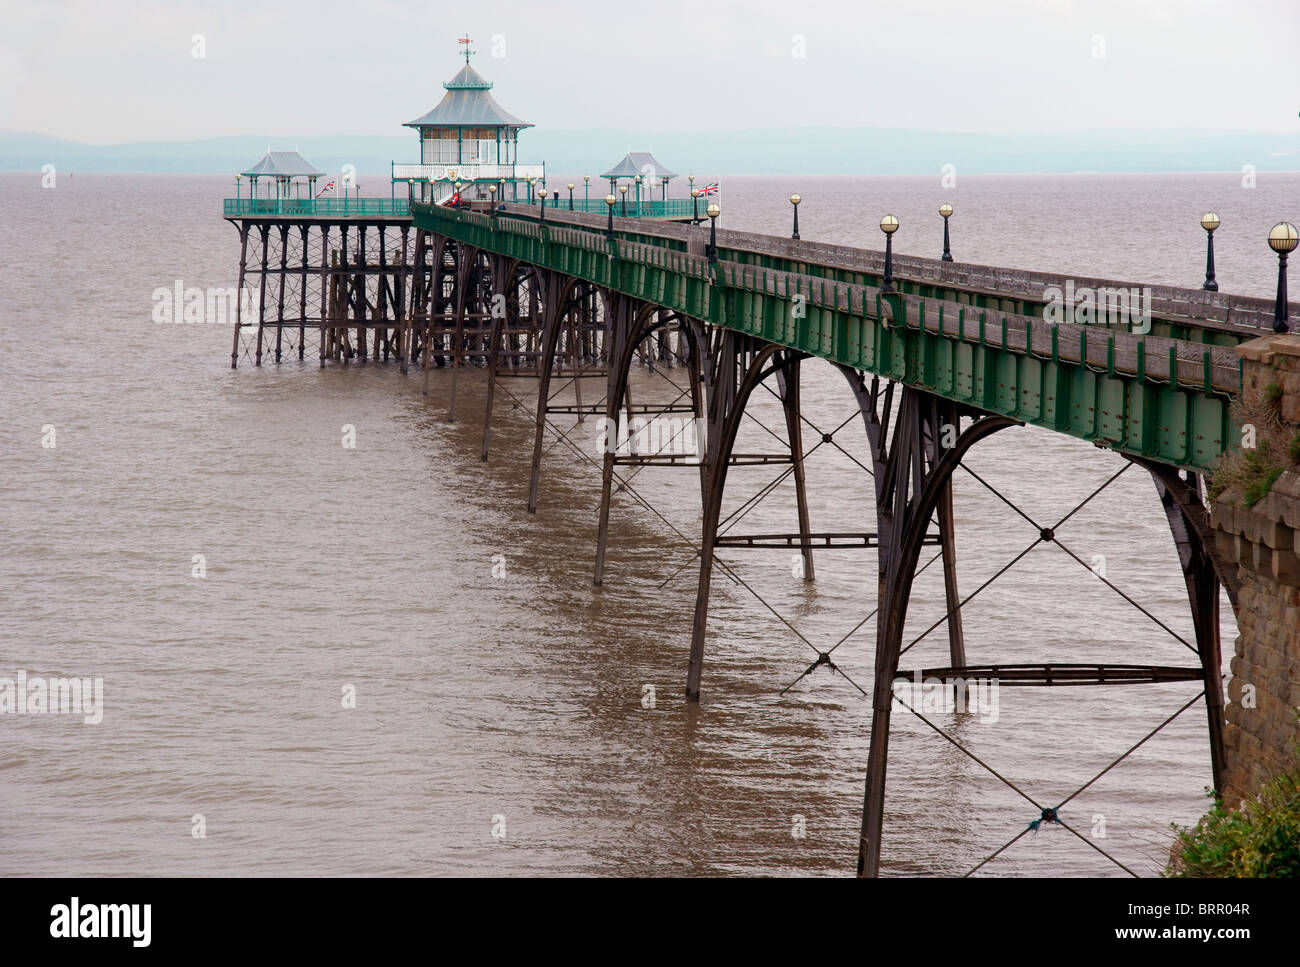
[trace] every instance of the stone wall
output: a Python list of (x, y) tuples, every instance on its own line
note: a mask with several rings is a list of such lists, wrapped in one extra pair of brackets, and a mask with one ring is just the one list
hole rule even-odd
[[(1300, 473), (1294, 468), (1284, 471), (1264, 497), (1247, 508), (1241, 487), (1230, 488), (1215, 498), (1211, 518), (1219, 551), (1229, 564), (1236, 563), (1241, 584), (1238, 601), (1239, 633), (1232, 662), (1226, 713), (1224, 798), (1230, 806), (1256, 791), (1263, 782), (1294, 763), (1300, 736), (1300, 574)], [(1245, 361), (1242, 398), (1248, 402), (1275, 398), (1281, 425), (1268, 428), (1282, 447), (1300, 431), (1300, 334), (1259, 338), (1238, 347)]]

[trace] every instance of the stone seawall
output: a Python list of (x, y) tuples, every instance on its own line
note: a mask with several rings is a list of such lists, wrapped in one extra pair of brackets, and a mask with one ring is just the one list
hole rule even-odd
[(1281, 473), (1266, 494), (1247, 507), (1247, 491), (1237, 481), (1214, 499), (1211, 518), (1219, 551), (1229, 564), (1236, 563), (1241, 584), (1238, 600), (1238, 636), (1232, 661), (1226, 713), (1224, 799), (1230, 806), (1256, 791), (1263, 782), (1294, 763), (1300, 737), (1300, 613), (1300, 471), (1287, 447), (1300, 433), (1300, 335), (1263, 337), (1238, 347), (1244, 361), (1243, 402), (1265, 412), (1267, 426), (1254, 427), (1261, 439), (1272, 438), (1271, 458), (1260, 464), (1292, 465)]

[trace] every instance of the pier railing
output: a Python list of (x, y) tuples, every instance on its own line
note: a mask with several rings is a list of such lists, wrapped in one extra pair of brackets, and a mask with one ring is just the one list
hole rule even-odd
[[(300, 199), (290, 198), (238, 198), (224, 200), (224, 217), (258, 216), (353, 217), (408, 217), (411, 213), (409, 199), (356, 198)], [(643, 200), (638, 207), (631, 199), (627, 204), (626, 217), (689, 219), (693, 216), (692, 199)], [(606, 215), (606, 204), (603, 199), (575, 199), (573, 211)], [(547, 206), (549, 210), (569, 211), (567, 196), (547, 199)], [(615, 217), (624, 217), (621, 201), (614, 206)], [(698, 218), (705, 220), (705, 205), (698, 204)], [(532, 203), (534, 208), (539, 207), (536, 197)], [(472, 196), (466, 191), (465, 197), (468, 202)]]
[(228, 217), (251, 216), (275, 216), (358, 217), (371, 216), (410, 217), (410, 205), (408, 199), (358, 198), (303, 199), (287, 198), (237, 198), (224, 200), (224, 215)]

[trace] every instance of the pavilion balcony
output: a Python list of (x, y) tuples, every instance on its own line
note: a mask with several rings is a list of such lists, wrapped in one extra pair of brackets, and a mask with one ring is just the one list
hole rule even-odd
[(438, 181), (452, 179), (451, 173), (455, 171), (455, 180), (466, 181), (484, 181), (517, 180), (534, 178), (543, 179), (546, 172), (543, 164), (484, 164), (447, 162), (436, 164), (392, 164), (392, 180)]

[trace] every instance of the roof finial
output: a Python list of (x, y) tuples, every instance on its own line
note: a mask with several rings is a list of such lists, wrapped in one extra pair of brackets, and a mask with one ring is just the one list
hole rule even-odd
[(458, 39), (458, 43), (465, 46), (463, 52), (467, 66), (468, 66), (470, 58), (473, 52), (470, 49), (469, 45), (472, 41), (468, 34)]

